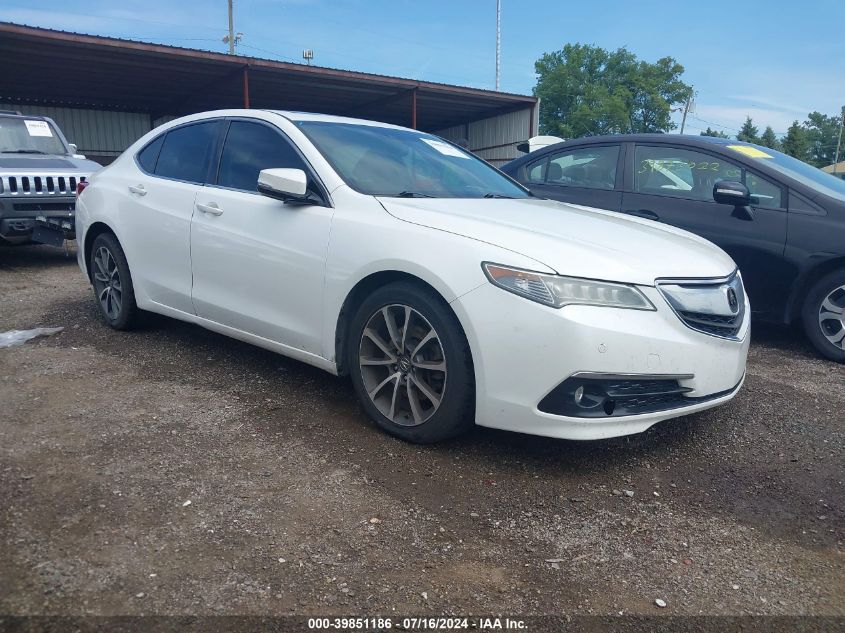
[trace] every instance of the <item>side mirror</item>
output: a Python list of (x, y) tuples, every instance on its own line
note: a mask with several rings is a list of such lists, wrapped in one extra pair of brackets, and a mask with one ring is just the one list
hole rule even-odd
[(724, 204), (728, 204), (737, 207), (747, 207), (750, 203), (750, 193), (747, 187), (743, 184), (739, 182), (723, 180), (719, 180), (714, 184), (713, 191), (713, 198), (717, 203)]
[(79, 154), (77, 145), (73, 143), (68, 143), (68, 149), (70, 150), (70, 154), (75, 158), (80, 159), (86, 159), (85, 155)]
[(284, 201), (303, 202), (313, 202), (312, 198), (307, 191), (307, 176), (303, 170), (286, 168), (262, 169), (259, 174), (257, 188), (258, 192), (266, 196)]

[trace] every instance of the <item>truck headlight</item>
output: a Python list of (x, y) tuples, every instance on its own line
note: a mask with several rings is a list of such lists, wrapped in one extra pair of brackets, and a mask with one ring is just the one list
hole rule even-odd
[(544, 274), (486, 262), (481, 265), (490, 282), (505, 290), (550, 307), (561, 308), (568, 305), (588, 305), (652, 311), (657, 310), (636, 286), (596, 280)]

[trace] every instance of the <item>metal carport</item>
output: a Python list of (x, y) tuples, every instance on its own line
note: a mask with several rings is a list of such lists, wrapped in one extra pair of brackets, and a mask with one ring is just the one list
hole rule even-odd
[[(105, 158), (118, 152), (139, 135), (164, 120), (197, 111), (233, 107), (271, 108), (310, 111), (374, 119), (443, 134), (453, 139), (468, 138), (471, 148), (494, 162), (502, 162), (502, 147), (515, 157), (515, 145), (536, 133), (537, 101), (534, 97), (415, 80), (113, 38), (65, 32), (0, 22), (0, 59), (5, 60), (0, 95), (0, 107), (20, 109), (26, 113), (42, 112), (55, 118), (81, 150)], [(107, 129), (92, 130), (92, 125)]]

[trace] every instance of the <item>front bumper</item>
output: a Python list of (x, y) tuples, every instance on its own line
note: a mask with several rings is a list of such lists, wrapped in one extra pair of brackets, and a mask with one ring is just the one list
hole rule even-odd
[[(457, 299), (452, 305), (465, 325), (476, 370), (476, 421), (479, 425), (531, 434), (570, 439), (599, 439), (642, 432), (657, 422), (707, 409), (731, 400), (739, 390), (744, 379), (749, 340), (749, 308), (735, 340), (714, 337), (691, 329), (680, 320), (656, 288), (640, 287), (658, 311), (643, 311), (575, 305), (559, 309), (548, 308), (486, 284)], [(582, 417), (559, 415), (541, 410), (540, 405), (564, 380), (579, 373), (620, 375), (674, 375), (687, 400), (641, 414)]]
[(38, 201), (0, 198), (0, 240), (12, 243), (24, 243), (32, 240), (37, 228), (41, 227), (51, 231), (62, 232), (64, 239), (74, 239), (75, 233), (75, 196), (64, 198), (52, 198), (48, 200)]

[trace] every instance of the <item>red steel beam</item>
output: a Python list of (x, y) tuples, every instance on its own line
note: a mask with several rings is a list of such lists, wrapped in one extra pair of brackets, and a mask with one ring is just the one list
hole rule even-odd
[(243, 68), (243, 92), (244, 108), (249, 110), (250, 106), (249, 81), (249, 66), (245, 65)]

